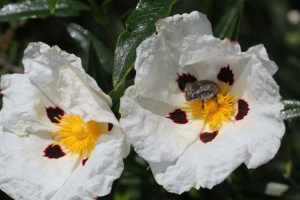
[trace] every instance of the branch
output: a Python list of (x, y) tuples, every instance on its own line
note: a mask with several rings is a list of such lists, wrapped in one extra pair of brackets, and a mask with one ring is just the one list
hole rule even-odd
[(1, 58), (0, 59), (0, 66), (2, 66), (8, 70), (13, 72), (16, 73), (24, 73), (24, 70), (23, 69), (8, 62)]

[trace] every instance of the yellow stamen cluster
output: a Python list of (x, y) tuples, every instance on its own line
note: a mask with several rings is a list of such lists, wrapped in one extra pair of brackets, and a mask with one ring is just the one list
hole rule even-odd
[(78, 154), (82, 157), (89, 157), (96, 145), (98, 139), (101, 134), (108, 132), (108, 123), (102, 123), (96, 122), (92, 120), (87, 122), (84, 122), (79, 115), (71, 114), (63, 116), (59, 119), (59, 123), (55, 124), (60, 128), (57, 132), (52, 132), (51, 135), (56, 135), (54, 139), (60, 140), (52, 145), (60, 144), (67, 148), (69, 153), (74, 154)]
[(233, 101), (234, 101), (236, 97), (235, 97), (229, 92), (225, 95), (228, 85), (226, 85), (217, 96), (217, 98), (212, 98), (206, 101), (202, 107), (202, 99), (196, 100), (197, 101), (192, 101), (182, 102), (185, 104), (190, 106), (190, 107), (186, 109), (182, 109), (183, 111), (190, 112), (193, 118), (206, 120), (205, 121), (205, 123), (209, 123), (210, 128), (214, 130), (218, 129), (222, 123), (223, 122), (228, 122), (230, 118), (235, 112), (233, 105)]

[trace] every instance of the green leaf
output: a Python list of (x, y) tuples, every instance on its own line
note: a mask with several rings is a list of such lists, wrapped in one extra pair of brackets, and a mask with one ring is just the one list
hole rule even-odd
[(52, 15), (53, 13), (54, 15), (55, 8), (57, 4), (59, 1), (60, 0), (47, 0), (49, 9)]
[(100, 5), (101, 10), (106, 11), (106, 9), (108, 5), (108, 4), (112, 2), (112, 0), (104, 0), (104, 1), (101, 5), (101, 7)]
[(300, 102), (295, 100), (285, 100), (283, 101), (284, 105), (284, 109), (285, 110), (281, 111), (281, 116), (282, 116), (284, 120), (288, 120), (293, 119), (299, 117), (300, 117)]
[[(92, 34), (81, 26), (77, 24), (73, 23), (71, 23), (67, 29), (67, 30), (72, 38), (77, 42), (84, 51), (84, 52), (88, 54), (89, 52), (89, 45), (92, 44), (94, 49), (105, 72), (107, 76), (111, 76), (112, 75), (113, 63), (114, 61), (112, 52), (107, 49), (102, 42), (101, 42)], [(93, 41), (91, 44), (91, 40)]]
[(128, 73), (132, 70), (136, 57), (136, 49), (140, 43), (148, 37), (155, 33), (155, 22), (160, 19), (168, 16), (171, 8), (175, 1), (176, 0), (140, 0), (135, 10), (131, 14), (126, 21), (126, 31), (120, 35), (118, 39), (116, 48), (115, 53), (115, 63), (113, 73), (113, 83), (115, 88), (120, 86), (124, 80)]
[(96, 50), (93, 44), (93, 40), (91, 40), (89, 47), (89, 60), (87, 73), (94, 78), (101, 89), (106, 93), (111, 89), (109, 82), (111, 82), (111, 78), (110, 76), (106, 76), (106, 74), (101, 63)]
[(239, 19), (237, 19), (237, 15), (238, 17), (242, 12), (244, 4), (244, 0), (228, 0), (227, 7), (226, 5), (225, 12), (221, 18), (220, 22), (219, 22), (214, 30), (214, 35), (219, 38), (222, 39), (224, 39), (229, 30), (232, 25), (234, 20), (237, 20), (238, 23), (236, 24), (239, 24)]
[[(26, 2), (5, 5), (1, 10), (0, 8), (0, 22), (4, 22), (18, 20), (22, 20), (30, 18), (40, 18), (52, 16), (53, 15), (49, 12), (47, 0), (27, 0)], [(90, 7), (85, 4), (74, 0), (72, 1), (65, 0), (60, 2), (56, 5), (56, 11), (54, 15), (60, 17), (67, 17), (80, 15), (79, 14), (80, 11), (85, 11), (90, 9)]]
[(237, 41), (239, 32), (239, 27), (242, 14), (241, 12), (240, 14), (235, 17), (226, 34), (225, 37), (228, 38), (233, 41)]

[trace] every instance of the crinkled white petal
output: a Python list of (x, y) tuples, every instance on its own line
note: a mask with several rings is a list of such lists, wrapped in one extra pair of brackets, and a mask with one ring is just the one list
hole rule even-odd
[(102, 134), (98, 140), (97, 145), (92, 154), (86, 162), (84, 166), (77, 169), (67, 181), (60, 190), (58, 190), (52, 198), (53, 200), (60, 199), (85, 200), (90, 200), (96, 197), (106, 195), (110, 193), (112, 184), (115, 179), (119, 178), (123, 170), (123, 159), (124, 149), (129, 149), (128, 146), (124, 148), (123, 144), (124, 136), (120, 135), (108, 135)]
[(54, 104), (58, 104), (60, 101), (58, 93), (54, 88), (57, 88), (59, 75), (60, 71), (58, 70), (65, 65), (73, 67), (86, 83), (94, 92), (110, 106), (113, 104), (109, 96), (102, 92), (102, 91), (97, 85), (94, 79), (85, 73), (81, 63), (81, 59), (72, 54), (68, 54), (67, 52), (61, 50), (58, 46), (54, 46), (50, 48), (48, 45), (41, 42), (36, 43), (30, 43), (24, 53), (23, 63), (25, 68), (25, 73), (28, 77), (33, 83), (35, 85), (41, 89), (44, 93)]
[[(25, 68), (25, 74), (6, 75), (2, 77), (1, 87), (4, 103), (3, 108), (0, 112), (0, 139), (0, 188), (15, 199), (39, 199), (43, 200), (50, 199), (55, 194), (67, 193), (71, 199), (101, 196), (109, 193), (113, 180), (119, 177), (123, 169), (123, 158), (129, 154), (130, 146), (118, 126), (118, 122), (110, 109), (111, 103), (111, 98), (100, 90), (93, 79), (84, 73), (80, 59), (61, 50), (57, 47), (50, 47), (42, 43), (31, 43), (25, 52), (24, 64)], [(48, 146), (53, 144), (54, 141), (50, 134), (58, 129), (47, 116), (46, 110), (49, 106), (54, 107), (58, 106), (67, 114), (78, 114), (86, 121), (92, 120), (100, 122), (106, 122), (114, 124), (113, 129), (109, 131), (108, 135), (101, 135), (93, 153), (87, 162), (87, 167), (82, 167), (82, 159), (77, 155), (65, 155), (56, 159), (44, 156), (44, 152)], [(64, 183), (71, 177), (74, 182)], [(85, 186), (79, 184), (84, 180)], [(14, 134), (23, 135), (29, 135), (20, 137)], [(63, 151), (67, 153), (66, 149), (62, 146)], [(52, 199), (67, 199), (58, 197)], [(73, 193), (75, 188), (77, 194)], [(2, 132), (2, 125), (5, 131)], [(91, 188), (87, 192), (87, 187)]]
[(164, 44), (163, 46), (163, 42), (154, 37), (150, 37), (143, 42), (137, 49), (137, 59), (135, 65), (136, 72), (135, 83), (139, 90), (141, 96), (150, 98), (165, 102), (172, 105), (181, 105), (181, 102), (185, 100), (180, 90), (176, 81), (178, 72), (180, 67), (176, 61), (169, 56), (168, 50)]
[(278, 68), (275, 62), (270, 60), (265, 48), (262, 44), (252, 47), (250, 47), (245, 54), (255, 54), (262, 63), (265, 68), (267, 68), (268, 72), (273, 76), (278, 69)]
[(27, 136), (19, 137), (12, 133), (5, 130), (4, 131), (0, 130), (0, 138), (1, 136), (0, 145), (0, 189), (6, 192), (10, 196), (16, 199), (32, 200), (33, 199), (49, 199), (58, 190), (62, 187), (64, 183), (69, 177), (80, 162), (77, 156), (65, 156), (58, 159), (50, 159), (44, 156), (44, 151), (48, 145), (51, 145), (53, 141), (49, 134), (30, 134)]
[[(241, 52), (239, 44), (232, 43), (227, 39), (221, 40), (210, 35), (205, 35), (200, 37), (192, 35), (182, 39), (182, 53), (180, 56), (179, 64), (182, 67), (203, 61), (205, 61), (211, 65), (219, 62), (219, 65), (226, 64), (226, 61), (231, 61), (233, 58), (242, 53)], [(211, 64), (210, 61), (215, 61)], [(213, 59), (210, 58), (215, 58)]]
[(156, 23), (157, 29), (157, 34), (150, 37), (143, 41), (137, 49), (137, 58), (135, 64), (135, 69), (137, 73), (135, 80), (135, 84), (139, 87), (141, 96), (148, 97), (174, 105), (180, 105), (184, 98), (182, 98), (182, 93), (178, 87), (176, 80), (177, 78), (177, 74), (182, 72), (178, 63), (182, 49), (182, 43), (181, 38), (191, 35), (196, 35), (196, 37), (200, 37), (202, 35), (211, 35), (212, 32), (210, 24), (205, 15), (197, 12), (193, 12), (190, 14), (177, 15), (160, 20)]
[(239, 44), (231, 44), (229, 40), (221, 40), (212, 36), (207, 36), (197, 37), (191, 36), (184, 39), (184, 47), (185, 49), (182, 53), (180, 60), (180, 64), (183, 72), (192, 74), (199, 80), (210, 80), (215, 82), (222, 88), (226, 83), (218, 79), (217, 77), (220, 72), (221, 68), (229, 66), (229, 69), (232, 70), (234, 83), (232, 87), (237, 86), (236, 82), (244, 71), (244, 66), (248, 63), (251, 58), (251, 54), (249, 55), (245, 55), (241, 54)]
[(172, 161), (178, 158), (186, 149), (189, 145), (197, 139), (200, 130), (203, 125), (203, 121), (190, 121), (186, 124), (177, 124), (167, 117), (169, 113), (178, 108), (152, 99), (141, 97), (136, 86), (131, 86), (126, 91), (124, 95), (121, 99), (120, 114), (121, 112), (122, 117), (120, 121), (121, 126), (128, 138), (130, 143), (133, 145), (137, 153), (149, 161), (155, 162), (166, 161)]
[(118, 126), (118, 122), (114, 115), (110, 109), (109, 105), (89, 87), (88, 83), (83, 79), (82, 74), (73, 67), (74, 66), (68, 65), (70, 66), (64, 66), (59, 69), (59, 74), (57, 88), (59, 96), (60, 101), (58, 105), (59, 105), (66, 109), (69, 113), (78, 114), (86, 121), (92, 120), (100, 122), (109, 122)]
[[(121, 116), (120, 124), (138, 154), (149, 161), (157, 182), (162, 185), (170, 192), (181, 193), (188, 190), (192, 187), (206, 187), (210, 188), (224, 180), (233, 170), (243, 162), (250, 168), (257, 167), (273, 158), (279, 147), (281, 138), (285, 130), (283, 122), (279, 115), (284, 106), (280, 101), (279, 88), (272, 77), (277, 69), (276, 64), (269, 60), (266, 50), (262, 45), (255, 46), (246, 52), (241, 52), (240, 45), (227, 39), (223, 40), (215, 38), (209, 33), (207, 24), (202, 16), (194, 12), (189, 15), (178, 15), (157, 21), (157, 34), (150, 37), (140, 44), (137, 50), (137, 58), (135, 64), (136, 74), (135, 85), (127, 89), (124, 96), (121, 100)], [(203, 128), (203, 120), (197, 120), (181, 125), (169, 122), (164, 116), (173, 109), (180, 109), (184, 107), (184, 93), (178, 87), (177, 78), (184, 73), (193, 75), (199, 80), (210, 80), (216, 82), (221, 88), (233, 78), (233, 82), (227, 89), (236, 98), (234, 108), (238, 109), (238, 100), (243, 99), (249, 104), (250, 112), (246, 113), (243, 119), (235, 119), (235, 116), (228, 116), (231, 121), (222, 123), (222, 127), (218, 135), (212, 142), (204, 144), (197, 138)], [(179, 136), (189, 132), (192, 132), (186, 140), (179, 140)], [(218, 76), (222, 67), (228, 67), (223, 75)], [(202, 28), (205, 33), (198, 34)]]
[(50, 121), (47, 116), (45, 106), (48, 105), (52, 105), (50, 101), (46, 98), (44, 96), (38, 88), (31, 84), (28, 78), (23, 74), (14, 74), (10, 75), (5, 75), (1, 77), (1, 88), (3, 96), (3, 106), (0, 113), (0, 125), (5, 127), (12, 131), (19, 136), (26, 135), (30, 132), (49, 131), (53, 130), (55, 127)]
[[(253, 56), (246, 68), (248, 67), (247, 75), (248, 74), (247, 79), (242, 81), (247, 81), (243, 95), (238, 97), (245, 100), (249, 105), (249, 112), (243, 119), (235, 122), (236, 130), (242, 139), (247, 143), (250, 156), (246, 163), (249, 168), (255, 168), (258, 166), (267, 162), (275, 156), (280, 146), (280, 141), (285, 131), (285, 127), (279, 112), (284, 108), (279, 91), (279, 87), (274, 80), (267, 69), (255, 56)], [(232, 91), (234, 92), (235, 88), (233, 86)]]
[(212, 30), (210, 22), (204, 14), (195, 11), (188, 14), (176, 15), (159, 20), (156, 23), (157, 33), (158, 37), (163, 37), (164, 45), (167, 47), (168, 51), (173, 59), (178, 59), (178, 54), (179, 56), (181, 51), (182, 45), (181, 40), (186, 37), (190, 35), (194, 35), (197, 37), (204, 35), (212, 35)]
[(187, 149), (176, 161), (170, 162), (160, 162), (158, 163), (150, 162), (150, 166), (157, 182), (170, 192), (180, 194), (191, 189), (194, 186), (197, 190), (201, 187), (206, 188), (211, 188), (215, 185), (221, 182), (244, 161), (247, 154), (246, 145), (237, 135), (232, 124), (228, 124), (223, 126), (213, 141), (204, 144), (202, 141), (198, 140), (187, 148)]

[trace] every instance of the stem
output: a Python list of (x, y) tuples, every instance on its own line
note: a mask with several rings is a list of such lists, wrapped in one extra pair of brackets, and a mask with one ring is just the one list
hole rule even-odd
[(24, 73), (24, 70), (19, 67), (12, 64), (8, 62), (1, 58), (0, 59), (0, 66), (2, 66), (8, 70), (16, 73)]
[(283, 146), (285, 146), (286, 160), (285, 169), (285, 173), (283, 174), (284, 178), (289, 179), (291, 175), (292, 165), (292, 161), (291, 150), (289, 138), (288, 134), (285, 134), (284, 138), (283, 139), (285, 145)]
[(98, 6), (94, 0), (87, 0), (91, 6), (93, 10), (96, 20), (101, 24), (109, 36), (115, 48), (117, 40), (116, 35), (115, 35), (110, 22), (108, 17), (104, 12), (100, 12), (100, 9), (99, 11)]
[(291, 149), (290, 145), (290, 141), (289, 136), (287, 131), (286, 134), (284, 136), (283, 140), (285, 144), (286, 153), (287, 161), (285, 168), (286, 168), (286, 172), (283, 174), (284, 178), (290, 182), (296, 189), (300, 191), (300, 185), (291, 177), (292, 163)]
[(300, 186), (295, 180), (290, 177), (286, 178), (286, 180), (288, 180), (296, 189), (300, 191)]

